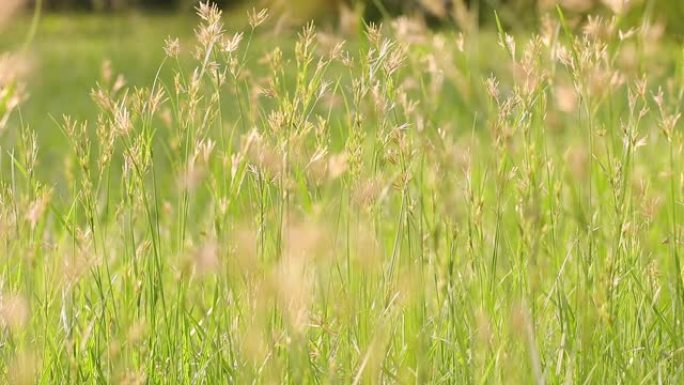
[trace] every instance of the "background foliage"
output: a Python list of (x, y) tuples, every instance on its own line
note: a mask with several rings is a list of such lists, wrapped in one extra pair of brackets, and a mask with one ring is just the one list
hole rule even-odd
[[(336, 20), (342, 7), (357, 9), (363, 9), (366, 17), (372, 19), (377, 19), (385, 13), (394, 14), (419, 12), (435, 19), (435, 9), (444, 9), (450, 12), (462, 5), (478, 12), (481, 21), (492, 22), (494, 10), (498, 11), (506, 23), (514, 27), (528, 28), (536, 23), (540, 13), (559, 4), (567, 11), (581, 15), (604, 11), (612, 6), (619, 6), (623, 0), (286, 0), (215, 0), (216, 4), (223, 8), (246, 6), (263, 6), (279, 9), (290, 14), (300, 14), (305, 19), (310, 17), (325, 18)], [(47, 10), (114, 11), (122, 11), (138, 9), (174, 11), (191, 11), (196, 2), (195, 0), (42, 0)], [(666, 22), (669, 31), (680, 35), (684, 30), (680, 22), (684, 16), (684, 2), (677, 0), (633, 0), (626, 2), (631, 4), (630, 11), (626, 16), (635, 19), (644, 14), (653, 14), (655, 18)]]

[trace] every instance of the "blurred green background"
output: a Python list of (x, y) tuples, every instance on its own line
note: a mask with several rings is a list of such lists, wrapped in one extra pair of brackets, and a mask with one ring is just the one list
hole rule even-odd
[[(487, 21), (492, 19), (493, 10), (497, 10), (508, 21), (516, 24), (534, 22), (539, 13), (552, 8), (558, 4), (570, 11), (582, 13), (595, 12), (602, 8), (620, 8), (627, 4), (633, 14), (652, 13), (655, 18), (666, 21), (671, 30), (680, 33), (684, 30), (681, 21), (684, 16), (684, 1), (678, 0), (214, 0), (213, 2), (226, 9), (244, 7), (267, 7), (280, 10), (289, 14), (305, 18), (336, 18), (341, 7), (363, 8), (366, 17), (372, 18), (408, 12), (431, 14), (451, 11), (463, 6), (476, 11), (481, 21)], [(136, 10), (175, 12), (187, 12), (195, 6), (198, 0), (28, 0), (30, 6), (39, 1), (46, 10), (57, 11), (79, 11), (116, 12)]]

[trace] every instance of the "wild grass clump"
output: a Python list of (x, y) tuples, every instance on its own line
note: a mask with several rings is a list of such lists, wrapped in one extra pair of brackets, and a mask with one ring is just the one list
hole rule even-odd
[(169, 38), (164, 47), (167, 56), (147, 88), (130, 87), (106, 65), (101, 83), (91, 92), (99, 115), (93, 123), (66, 116), (56, 120), (70, 144), (61, 181), (50, 185), (35, 176), (41, 157), (34, 131), (24, 126), (2, 156), (0, 183), (0, 321), (2, 325), (0, 370), (11, 383), (551, 383), (678, 383), (684, 380), (684, 297), (681, 233), (683, 179), (680, 110), (683, 95), (682, 56), (648, 19), (632, 26), (617, 18), (591, 17), (573, 28), (562, 13), (546, 15), (537, 34), (522, 39), (505, 33), (430, 31), (421, 21), (407, 18), (366, 27), (363, 38), (346, 41), (306, 24), (292, 44), (254, 44), (268, 34), (268, 12), (250, 12), (248, 30), (227, 33), (217, 7), (201, 4), (195, 43)]

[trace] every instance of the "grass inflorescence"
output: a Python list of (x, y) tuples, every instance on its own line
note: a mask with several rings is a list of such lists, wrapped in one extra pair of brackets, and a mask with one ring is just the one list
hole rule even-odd
[(361, 34), (346, 41), (307, 23), (290, 44), (254, 44), (279, 26), (265, 11), (250, 11), (245, 31), (227, 33), (219, 9), (203, 2), (194, 42), (169, 37), (163, 44), (166, 57), (146, 87), (132, 87), (107, 64), (92, 96), (98, 117), (93, 122), (67, 116), (53, 118), (69, 146), (58, 183), (40, 178), (40, 142), (28, 121), (20, 125), (0, 156), (0, 371), (9, 383), (464, 383), (607, 384), (679, 383), (684, 381), (684, 297), (681, 234), (683, 176), (680, 113), (684, 91), (684, 58), (662, 34), (662, 27), (645, 19), (635, 26), (618, 17), (591, 17), (576, 26), (561, 12), (543, 17), (538, 34), (522, 38), (505, 32), (430, 30), (419, 20), (405, 17), (360, 28)]

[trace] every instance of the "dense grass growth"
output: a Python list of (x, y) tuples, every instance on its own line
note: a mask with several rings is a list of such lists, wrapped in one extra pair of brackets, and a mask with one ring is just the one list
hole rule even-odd
[[(64, 114), (77, 115), (80, 119), (92, 121), (97, 117), (89, 92), (102, 79), (104, 62), (108, 62), (112, 72), (123, 73), (127, 87), (143, 87), (155, 76), (157, 68), (164, 57), (163, 49), (158, 45), (170, 34), (185, 40), (191, 39), (195, 20), (189, 17), (162, 15), (138, 15), (134, 14), (102, 16), (83, 14), (46, 14), (39, 19), (38, 32), (28, 47), (24, 59), (31, 73), (24, 83), (30, 102), (23, 104), (20, 113), (13, 116), (16, 121), (22, 120), (36, 132), (37, 138), (43, 145), (41, 149), (39, 175), (52, 183), (56, 182), (68, 143), (54, 122)], [(0, 33), (0, 52), (17, 51), (26, 39), (31, 22), (27, 17), (23, 17)], [(11, 130), (6, 135), (11, 141), (17, 133)]]
[(61, 152), (59, 178), (41, 178), (43, 144), (29, 122), (8, 127), (0, 159), (0, 371), (8, 383), (407, 383), (604, 384), (681, 383), (684, 379), (684, 297), (681, 232), (684, 177), (680, 115), (684, 82), (682, 49), (661, 39), (658, 26), (643, 20), (637, 26), (617, 18), (590, 18), (574, 28), (560, 12), (544, 17), (539, 34), (515, 38), (502, 31), (430, 31), (418, 21), (404, 18), (366, 29), (348, 42), (307, 25), (292, 41), (269, 30), (266, 12), (251, 12), (244, 32), (226, 34), (218, 10), (203, 4), (194, 42), (166, 38), (160, 66), (144, 88), (125, 85), (106, 67), (92, 95), (91, 118), (54, 116), (69, 150)]

